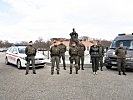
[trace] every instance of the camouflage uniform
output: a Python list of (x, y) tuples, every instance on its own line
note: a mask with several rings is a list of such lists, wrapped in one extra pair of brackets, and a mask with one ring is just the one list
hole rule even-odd
[(57, 73), (58, 75), (59, 73), (59, 64), (60, 52), (60, 48), (56, 45), (55, 45), (50, 48), (51, 58), (52, 63), (51, 72), (52, 76), (54, 72), (55, 63), (56, 61), (56, 65), (57, 69), (56, 67)]
[(83, 68), (84, 64), (84, 52), (86, 49), (84, 45), (83, 44), (79, 44), (78, 47), (78, 65), (80, 70), (80, 59), (81, 61), (81, 65), (82, 65), (81, 69), (84, 70), (84, 66)]
[(102, 45), (98, 45), (99, 49), (99, 64), (102, 72), (103, 68), (102, 70), (103, 65), (103, 61), (104, 53), (104, 47)]
[(89, 52), (91, 56), (92, 64), (92, 69), (94, 73), (96, 73), (98, 69), (99, 63), (98, 64), (99, 60), (99, 47), (96, 45), (95, 47), (94, 45), (90, 47), (90, 51)]
[(117, 55), (118, 67), (119, 75), (121, 75), (121, 70), (125, 76), (125, 64), (126, 56), (127, 52), (125, 48), (121, 47), (120, 47), (116, 49), (115, 54)]
[(26, 47), (25, 52), (25, 53), (27, 56), (26, 61), (27, 59), (26, 70), (26, 74), (28, 74), (29, 70), (30, 60), (32, 64), (33, 73), (36, 74), (35, 67), (35, 58), (36, 52), (36, 48), (35, 48), (31, 45), (30, 45)]
[(77, 46), (73, 46), (71, 47), (70, 47), (69, 51), (70, 59), (69, 57), (70, 63), (70, 74), (72, 74), (73, 61), (74, 62), (75, 60), (75, 64), (74, 67), (75, 65), (76, 74), (78, 74), (78, 68), (79, 70), (78, 65), (78, 47)]
[(60, 54), (61, 52), (60, 56), (60, 60), (62, 56), (64, 70), (66, 70), (65, 58), (66, 46), (62, 43), (59, 45), (60, 49)]

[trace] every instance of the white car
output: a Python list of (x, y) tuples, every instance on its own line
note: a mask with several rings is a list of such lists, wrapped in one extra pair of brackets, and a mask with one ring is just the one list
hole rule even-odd
[[(26, 67), (26, 63), (27, 63), (25, 59), (26, 56), (25, 51), (26, 45), (14, 45), (16, 46), (9, 47), (7, 51), (6, 52), (5, 60), (5, 64), (7, 64), (7, 65), (11, 63), (12, 64), (17, 65), (17, 67), (18, 69), (22, 67)], [(35, 58), (35, 66), (45, 66), (43, 65), (47, 62), (45, 62), (46, 56), (44, 56), (44, 55), (37, 52)]]

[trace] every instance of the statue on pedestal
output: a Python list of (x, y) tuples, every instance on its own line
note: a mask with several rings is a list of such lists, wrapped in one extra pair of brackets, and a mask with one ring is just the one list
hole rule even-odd
[(69, 46), (72, 46), (72, 42), (75, 42), (77, 46), (79, 41), (78, 40), (78, 32), (77, 34), (74, 28), (73, 27), (73, 31), (74, 32), (70, 33), (70, 37), (71, 35)]

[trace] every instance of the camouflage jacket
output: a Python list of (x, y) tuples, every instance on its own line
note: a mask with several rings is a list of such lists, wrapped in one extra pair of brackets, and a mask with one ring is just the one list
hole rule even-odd
[(84, 56), (84, 52), (86, 49), (84, 45), (82, 44), (83, 45), (78, 45), (78, 56)]
[(60, 49), (60, 53), (65, 53), (66, 51), (66, 46), (63, 44), (59, 44), (61, 45), (58, 45)]
[(54, 56), (60, 56), (60, 47), (58, 46), (52, 46), (50, 49), (51, 57)]
[(125, 48), (122, 48), (120, 47), (116, 49), (115, 53), (117, 56), (117, 58), (126, 58), (126, 56), (127, 52)]
[(101, 45), (97, 46), (99, 47), (99, 56), (104, 56), (104, 47)]
[(36, 48), (35, 47), (28, 45), (30, 46), (27, 46), (25, 50), (25, 54), (29, 57), (30, 56), (35, 56), (36, 54)]
[(78, 47), (77, 46), (73, 47), (73, 46), (69, 48), (69, 55), (72, 56), (78, 56)]

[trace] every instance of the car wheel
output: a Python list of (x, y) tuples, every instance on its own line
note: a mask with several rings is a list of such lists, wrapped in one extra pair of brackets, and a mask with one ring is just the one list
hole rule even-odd
[(19, 60), (17, 60), (17, 68), (20, 69), (21, 67), (21, 61)]
[(113, 67), (111, 66), (106, 66), (107, 69), (111, 69)]
[(5, 60), (5, 64), (8, 65), (9, 64), (8, 59), (6, 56)]

